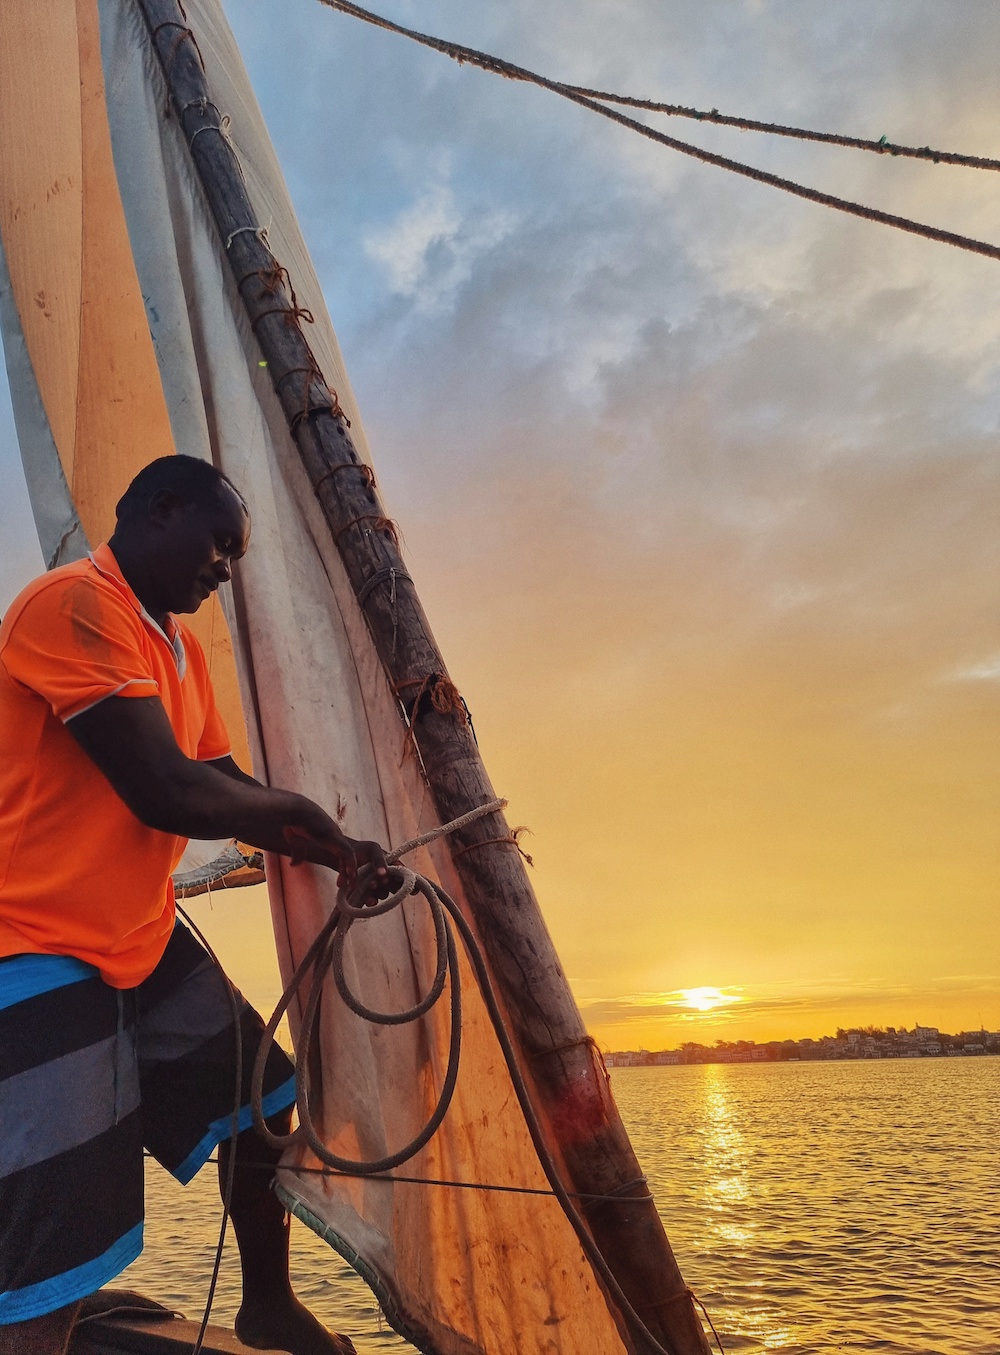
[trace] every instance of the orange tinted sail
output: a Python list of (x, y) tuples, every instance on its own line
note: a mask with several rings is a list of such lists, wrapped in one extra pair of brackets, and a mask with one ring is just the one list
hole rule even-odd
[[(4, 40), (0, 45), (0, 125), (9, 132), (0, 139), (0, 225), (13, 296), (42, 407), (84, 535), (92, 546), (107, 538), (114, 528), (114, 507), (125, 486), (145, 463), (176, 450), (118, 186), (108, 121), (97, 0), (51, 5), (12, 0), (4, 9)], [(220, 705), (239, 760), (248, 770), (250, 762), (229, 633), (215, 599), (190, 621), (206, 649)]]

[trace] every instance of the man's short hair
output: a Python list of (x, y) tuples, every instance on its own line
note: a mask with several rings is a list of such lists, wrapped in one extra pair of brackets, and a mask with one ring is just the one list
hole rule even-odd
[(183, 454), (175, 454), (159, 458), (146, 465), (133, 479), (116, 506), (117, 519), (122, 521), (145, 513), (154, 495), (165, 490), (173, 492), (184, 503), (210, 504), (221, 500), (224, 486), (232, 491), (249, 514), (246, 502), (230, 478), (207, 460)]

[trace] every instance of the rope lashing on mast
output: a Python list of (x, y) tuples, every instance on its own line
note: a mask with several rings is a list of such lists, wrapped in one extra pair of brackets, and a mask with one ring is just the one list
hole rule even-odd
[[(439, 714), (455, 714), (464, 722), (468, 720), (468, 710), (459, 690), (446, 674), (432, 672), (421, 678), (416, 678), (395, 684), (394, 691), (404, 708), (411, 731), (421, 707), (421, 703), (427, 698), (431, 707)], [(414, 686), (418, 689), (413, 697), (402, 695)]]
[(530, 866), (534, 865), (532, 856), (524, 850), (520, 842), (520, 837), (525, 834), (530, 835), (531, 831), (527, 826), (521, 825), (511, 829), (508, 834), (503, 836), (470, 843), (456, 849), (452, 854), (454, 860), (470, 851), (475, 850), (491, 845), (498, 845), (509, 844), (515, 846), (523, 860)]
[(390, 537), (398, 551), (400, 547), (400, 530), (398, 524), (392, 519), (380, 513), (367, 513), (356, 516), (343, 525), (336, 533), (334, 538), (335, 543), (339, 543), (340, 538), (350, 529), (364, 523), (371, 523), (370, 527), (363, 528), (367, 531), (378, 531)]
[[(400, 858), (503, 808), (506, 801), (496, 800), (407, 842), (387, 854), (391, 895), (372, 902), (368, 884), (370, 870), (363, 868), (350, 895), (339, 889), (334, 909), (295, 971), (266, 1026), (252, 1073), (251, 1104), (255, 1131), (279, 1152), (303, 1143), (328, 1170), (364, 1177), (386, 1172), (412, 1158), (428, 1142), (443, 1121), (457, 1084), (461, 1051), (462, 997), (455, 929), (461, 937), (510, 1076), (538, 1161), (590, 1264), (620, 1310), (626, 1324), (647, 1355), (677, 1355), (654, 1337), (624, 1292), (595, 1243), (573, 1195), (563, 1183), (534, 1108), (475, 933), (455, 902), (440, 885), (399, 864)], [(447, 1068), (435, 1107), (423, 1128), (406, 1144), (376, 1160), (361, 1161), (344, 1158), (330, 1150), (317, 1133), (312, 1116), (308, 1075), (309, 1052), (318, 1030), (324, 979), (329, 972), (345, 1005), (361, 1017), (377, 1025), (399, 1025), (417, 1020), (431, 1010), (449, 985), (450, 1031)], [(344, 947), (351, 928), (359, 922), (384, 915), (402, 906), (412, 896), (422, 896), (428, 906), (435, 932), (436, 960), (434, 977), (425, 995), (406, 1011), (385, 1014), (368, 1007), (351, 990), (344, 971)], [(296, 1057), (296, 1103), (299, 1125), (288, 1135), (275, 1135), (266, 1124), (262, 1102), (266, 1060), (280, 1022), (308, 977), (311, 981), (302, 1017)], [(610, 1199), (654, 1202), (648, 1191), (642, 1196), (611, 1195)], [(687, 1288), (676, 1299), (689, 1296)]]
[[(404, 37), (443, 54), (461, 64), (469, 64), (511, 80), (532, 84), (561, 96), (655, 142), (706, 163), (828, 208), (1000, 261), (1000, 246), (844, 199), (669, 136), (602, 103), (600, 98), (611, 102), (611, 96), (597, 91), (584, 93), (580, 87), (556, 81), (492, 55), (404, 27), (347, 0), (317, 0), (326, 7)], [(979, 168), (1000, 169), (1000, 161), (975, 162), (975, 158), (916, 148), (899, 148), (897, 153)], [(802, 139), (817, 140), (834, 139), (834, 143), (893, 153), (891, 143), (859, 143), (858, 139), (836, 138), (834, 134), (801, 134)], [(750, 130), (773, 131), (781, 136), (799, 133), (799, 129), (779, 130), (778, 125), (749, 125), (749, 120), (736, 120), (735, 125), (747, 123)], [(615, 96), (615, 102), (646, 108), (648, 101), (634, 101)], [(723, 121), (722, 116), (714, 112), (701, 120)], [(680, 107), (665, 105), (659, 112)]]

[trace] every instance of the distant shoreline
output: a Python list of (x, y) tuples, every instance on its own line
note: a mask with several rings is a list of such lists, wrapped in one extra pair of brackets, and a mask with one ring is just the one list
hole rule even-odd
[(720, 1041), (713, 1047), (687, 1041), (680, 1049), (655, 1051), (641, 1050), (604, 1052), (603, 1058), (607, 1068), (709, 1064), (844, 1061), (929, 1058), (976, 1057), (1000, 1053), (1000, 1031), (965, 1031), (951, 1036), (933, 1027), (916, 1026), (913, 1030), (871, 1027), (837, 1031), (835, 1036), (769, 1042), (762, 1044), (747, 1040), (732, 1042)]

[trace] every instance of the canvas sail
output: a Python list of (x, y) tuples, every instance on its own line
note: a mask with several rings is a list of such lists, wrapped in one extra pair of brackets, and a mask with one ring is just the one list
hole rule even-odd
[[(396, 845), (435, 823), (434, 807), (343, 566), (294, 447), (200, 191), (136, 0), (6, 0), (0, 59), (0, 312), (19, 437), (43, 552), (49, 566), (77, 557), (111, 532), (115, 502), (133, 473), (155, 456), (179, 450), (215, 461), (243, 489), (253, 515), (253, 544), (220, 608), (203, 608), (196, 620), (237, 753), (260, 779), (309, 794), (338, 814), (347, 833)], [(309, 1156), (289, 1160), (281, 1180), (288, 1200), (370, 1280), (396, 1326), (437, 1355), (621, 1355), (623, 1343), (573, 1231), (553, 1198), (296, 1174)], [(412, 1137), (428, 1116), (442, 1079), (448, 1037), (446, 1012), (438, 1008), (414, 1027), (376, 1029), (332, 999), (323, 1006), (321, 1123), (327, 1144), (344, 1156), (375, 1158)], [(216, 0), (188, 0), (187, 6), (220, 111), (227, 113), (252, 200), (302, 303), (316, 316), (309, 340), (350, 419), (356, 445), (366, 455), (363, 431), (327, 311), (234, 40)], [(467, 971), (464, 1046), (459, 1088), (443, 1127), (407, 1169), (414, 1176), (546, 1189), (493, 1034)], [(411, 1005), (430, 982), (434, 966), (433, 931), (416, 906), (351, 930), (347, 977), (366, 1004), (389, 1011)], [(280, 963), (286, 977), (334, 906), (331, 875), (271, 860), (267, 875)], [(462, 899), (446, 847), (438, 845), (413, 863)]]

